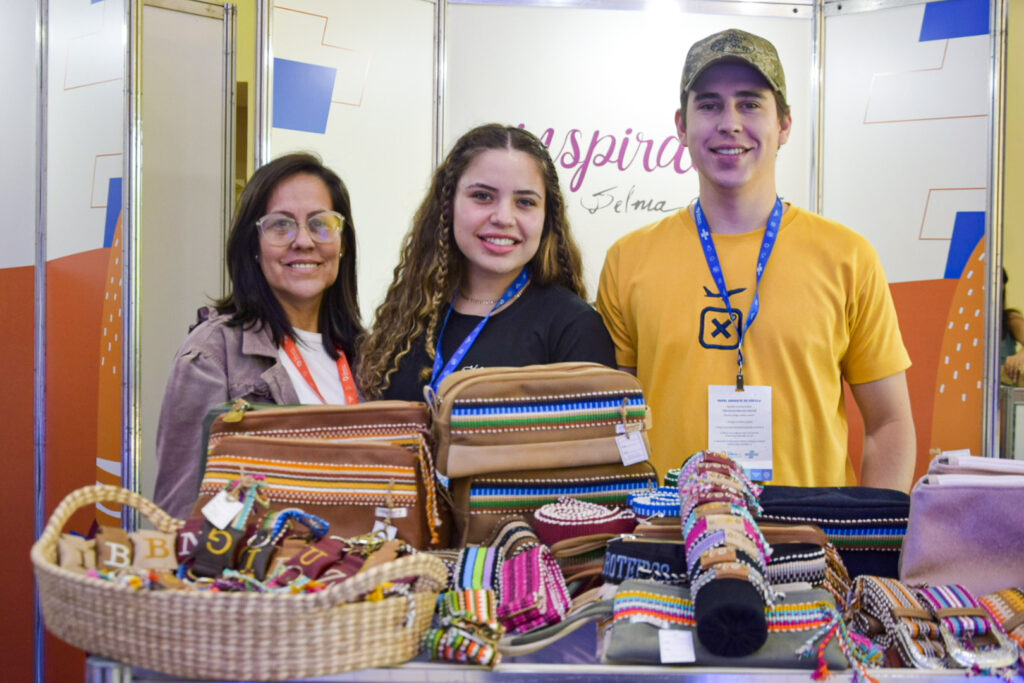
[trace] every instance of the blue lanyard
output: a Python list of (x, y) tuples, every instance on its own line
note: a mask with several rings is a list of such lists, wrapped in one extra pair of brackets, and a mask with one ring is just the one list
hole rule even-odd
[(450, 305), (438, 336), (436, 349), (430, 384), (431, 388), (436, 391), (443, 379), (456, 370), (463, 359), (479, 336), (492, 314), (497, 310), (519, 295), (530, 279), (529, 267), (525, 267), (488, 313), (461, 343), (446, 364), (443, 360), (442, 340), (454, 306), (454, 302)]
[[(766, 266), (776, 241), (783, 214), (783, 205), (778, 196), (768, 220), (757, 261), (756, 272), (755, 291), (746, 322), (738, 319), (739, 336), (737, 348), (737, 390), (743, 390), (743, 365), (744, 361), (742, 349), (743, 342), (759, 311), (759, 286)], [(695, 206), (695, 218), (706, 261), (714, 281), (720, 292), (731, 320), (736, 320), (741, 316), (733, 310), (721, 266), (699, 198)]]

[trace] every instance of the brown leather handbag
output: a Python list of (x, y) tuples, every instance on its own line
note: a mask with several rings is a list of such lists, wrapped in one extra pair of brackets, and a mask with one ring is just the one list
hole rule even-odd
[(332, 523), (330, 534), (349, 536), (370, 532), (379, 521), (398, 530), (396, 536), (418, 548), (445, 547), (452, 529), (438, 496), (426, 405), (418, 402), (382, 401), (348, 405), (281, 406), (249, 410), (242, 403), (216, 417), (210, 427), (204, 472), (194, 513), (198, 514), (204, 504), (230, 482), (243, 474), (264, 475), (271, 510), (297, 506)]

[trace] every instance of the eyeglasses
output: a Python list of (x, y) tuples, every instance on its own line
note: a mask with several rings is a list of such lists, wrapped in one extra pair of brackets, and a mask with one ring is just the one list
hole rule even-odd
[[(264, 239), (271, 245), (280, 246), (291, 244), (297, 236), (300, 222), (288, 215), (277, 213), (271, 213), (257, 220), (256, 225)], [(304, 223), (313, 241), (320, 243), (330, 242), (338, 236), (344, 226), (345, 218), (336, 211), (324, 211), (309, 217)]]

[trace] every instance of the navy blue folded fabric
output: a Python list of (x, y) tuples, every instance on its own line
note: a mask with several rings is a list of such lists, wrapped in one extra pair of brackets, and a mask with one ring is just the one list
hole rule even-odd
[(764, 511), (758, 521), (790, 523), (810, 523), (821, 527), (838, 552), (852, 578), (864, 574), (894, 578), (899, 576), (898, 563), (909, 516), (910, 498), (908, 494), (897, 490), (867, 487), (799, 487), (766, 485), (759, 499)]

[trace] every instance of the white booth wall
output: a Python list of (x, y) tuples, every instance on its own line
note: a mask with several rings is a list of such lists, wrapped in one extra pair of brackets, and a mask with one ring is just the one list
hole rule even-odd
[[(616, 239), (688, 204), (697, 196), (697, 179), (688, 152), (678, 142), (673, 116), (679, 107), (679, 87), (682, 65), (689, 45), (708, 34), (733, 26), (765, 36), (776, 45), (786, 69), (788, 98), (794, 113), (794, 130), (778, 159), (779, 194), (792, 203), (807, 206), (811, 175), (810, 89), (812, 24), (808, 17), (788, 18), (684, 13), (669, 2), (647, 11), (529, 6), (449, 4), (447, 34), (447, 79), (444, 135), (445, 149), (472, 126), (493, 121), (523, 126), (546, 141), (559, 173), (573, 231), (582, 251), (588, 292), (593, 299), (606, 251)], [(506, 39), (494, 40), (497, 32)]]

